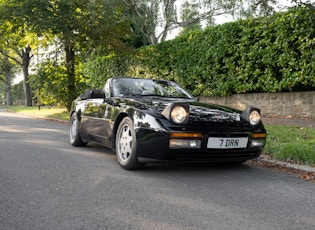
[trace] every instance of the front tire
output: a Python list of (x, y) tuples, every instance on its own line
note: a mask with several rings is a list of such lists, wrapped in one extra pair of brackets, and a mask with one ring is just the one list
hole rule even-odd
[(70, 120), (70, 130), (69, 134), (70, 138), (70, 143), (74, 146), (84, 146), (88, 143), (83, 142), (80, 135), (79, 130), (79, 126), (80, 124), (77, 115), (77, 113), (73, 113)]
[(118, 128), (116, 136), (116, 153), (117, 159), (122, 168), (129, 170), (143, 168), (143, 164), (139, 163), (138, 159), (136, 137), (134, 127), (132, 120), (128, 117), (125, 117), (121, 122)]

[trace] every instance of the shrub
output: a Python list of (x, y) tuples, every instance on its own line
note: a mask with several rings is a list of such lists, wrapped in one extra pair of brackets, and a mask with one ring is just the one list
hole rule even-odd
[(109, 60), (102, 58), (99, 66), (94, 67), (92, 73), (97, 72), (95, 79), (99, 79), (102, 73), (116, 73), (118, 63), (120, 75), (141, 76), (174, 80), (183, 86), (196, 96), (217, 96), (230, 95), (236, 93), (271, 92), (311, 90), (315, 89), (315, 8), (312, 6), (295, 8), (283, 13), (279, 13), (267, 18), (242, 20), (206, 28), (205, 30), (197, 30), (162, 43), (145, 47), (138, 50), (138, 55), (133, 55), (125, 58), (123, 64), (118, 57), (114, 56)]

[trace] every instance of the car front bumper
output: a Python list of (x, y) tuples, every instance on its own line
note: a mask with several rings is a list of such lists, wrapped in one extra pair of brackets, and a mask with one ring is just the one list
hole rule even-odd
[[(226, 134), (222, 133), (204, 133), (202, 138), (200, 146), (184, 148), (170, 148), (170, 133), (164, 132), (159, 132), (149, 129), (139, 129), (137, 132), (137, 151), (139, 159), (143, 162), (149, 161), (148, 162), (164, 160), (170, 161), (174, 160), (179, 161), (190, 161), (213, 162), (229, 162), (234, 161), (241, 162), (259, 157), (263, 149), (265, 139), (259, 139), (260, 145), (252, 144), (257, 142), (257, 140), (251, 139), (251, 135), (247, 133), (230, 133)], [(215, 149), (207, 148), (207, 141), (210, 136), (231, 136), (248, 137), (248, 142), (246, 147), (236, 149), (232, 148), (228, 149)]]

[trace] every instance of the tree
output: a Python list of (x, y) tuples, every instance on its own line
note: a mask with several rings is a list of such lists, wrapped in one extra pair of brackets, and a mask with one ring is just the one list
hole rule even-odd
[[(30, 62), (33, 56), (31, 53), (31, 49), (29, 43), (25, 48), (21, 49), (13, 49), (16, 53), (12, 55), (9, 54), (3, 50), (0, 50), (0, 54), (1, 53), (8, 59), (10, 59), (17, 63), (18, 65), (22, 67), (23, 74), (24, 78), (24, 87), (25, 101), (25, 105), (28, 106), (32, 106), (32, 96), (31, 89), (30, 85), (28, 81), (29, 72), (29, 68)], [(6, 65), (6, 66), (1, 68), (7, 69), (4, 71), (7, 71), (10, 66)], [(6, 47), (7, 49), (10, 47)], [(7, 73), (11, 72), (9, 71), (10, 72), (5, 72)]]
[[(130, 21), (133, 30), (142, 41), (142, 45), (150, 44), (154, 44), (165, 41), (170, 32), (177, 29), (181, 30), (183, 32), (198, 28), (202, 25), (213, 25), (215, 21), (214, 18), (218, 16), (231, 16), (235, 19), (254, 17), (268, 16), (280, 9), (284, 9), (286, 6), (281, 6), (281, 2), (274, 0), (120, 0), (125, 6), (125, 18)], [(310, 0), (292, 0), (292, 4), (301, 5), (309, 4)]]
[(7, 58), (13, 61), (21, 67), (23, 73), (24, 81), (25, 106), (32, 106), (32, 99), (31, 88), (28, 81), (29, 70), (30, 62), (33, 57), (31, 46), (35, 43), (36, 39), (37, 39), (35, 35), (29, 32), (26, 27), (22, 24), (14, 24), (18, 18), (10, 18), (9, 14), (11, 15), (12, 12), (7, 11), (5, 3), (1, 3), (0, 8), (0, 53)]
[(60, 0), (52, 1), (24, 0), (8, 0), (3, 8), (5, 12), (11, 12), (8, 16), (8, 20), (15, 25), (25, 25), (27, 29), (37, 34), (38, 37), (49, 36), (56, 37), (64, 51), (64, 61), (66, 69), (67, 80), (66, 84), (67, 92), (66, 98), (62, 98), (65, 102), (67, 108), (70, 109), (71, 103), (77, 95), (77, 88), (76, 83), (75, 68), (78, 63), (76, 57), (78, 53), (83, 54), (89, 50), (93, 50), (93, 47), (101, 45), (106, 49), (110, 49), (121, 46), (122, 42), (121, 40), (122, 36), (126, 36), (128, 32), (120, 16), (122, 12), (116, 0)]
[(165, 40), (170, 30), (174, 29), (176, 27), (175, 22), (177, 22), (177, 13), (175, 4), (176, 0), (120, 0), (125, 6), (125, 14), (126, 20), (130, 20), (133, 27), (135, 31), (139, 31), (143, 36), (145, 38), (144, 43), (155, 44)]
[(5, 81), (5, 77), (0, 71), (0, 105), (6, 104), (5, 103), (5, 87), (4, 85)]
[(12, 100), (14, 105), (21, 105), (22, 100), (23, 102), (24, 97), (23, 90), (24, 86), (23, 85), (23, 81), (19, 82), (18, 84), (14, 84), (12, 87)]
[(240, 1), (238, 5), (238, 6), (233, 13), (234, 18), (241, 18), (258, 17), (269, 16), (271, 15), (276, 11), (277, 7), (277, 1), (275, 0), (248, 0), (244, 2)]
[(197, 26), (202, 22), (206, 24), (213, 24), (213, 16), (218, 16), (223, 14), (232, 13), (240, 0), (188, 0), (184, 1), (174, 0), (121, 0), (126, 7), (125, 12), (126, 12), (125, 16), (131, 21), (136, 28), (137, 31), (141, 31), (150, 44), (155, 44), (166, 40), (169, 33), (174, 29), (191, 27), (192, 25)]
[[(9, 59), (11, 59), (15, 62), (20, 66), (22, 67), (23, 75), (24, 79), (23, 83), (24, 87), (25, 103), (26, 106), (32, 106), (32, 98), (31, 87), (29, 83), (29, 68), (30, 62), (33, 57), (31, 53), (31, 48), (29, 44), (28, 44), (22, 49), (14, 49), (16, 53), (15, 53), (19, 58), (15, 56), (8, 54), (2, 50), (0, 51), (7, 59), (7, 63), (9, 63)], [(10, 73), (12, 66), (7, 64), (3, 67), (5, 70), (6, 76)]]
[(31, 87), (29, 83), (29, 68), (30, 62), (33, 57), (31, 53), (31, 48), (29, 44), (24, 47), (26, 48), (18, 49), (13, 49), (16, 53), (12, 55), (8, 54), (3, 50), (0, 50), (0, 51), (6, 58), (11, 59), (15, 62), (20, 66), (22, 67), (23, 75), (24, 79), (23, 84), (24, 82), (25, 105), (28, 106), (32, 106), (32, 98)]
[(10, 62), (8, 57), (4, 56), (3, 58), (0, 58), (0, 65), (1, 71), (4, 75), (5, 76), (2, 80), (4, 81), (5, 89), (5, 104), (8, 105), (12, 105), (12, 94), (11, 90), (12, 76), (14, 65)]
[[(181, 15), (181, 19), (182, 17), (183, 21), (192, 21), (193, 18), (197, 18), (199, 14), (199, 5), (197, 0), (195, 0), (190, 3), (187, 1), (186, 0), (182, 6)], [(201, 24), (199, 20), (198, 20), (194, 23), (192, 23), (182, 28), (181, 34), (194, 30), (200, 29), (202, 28)]]
[(234, 12), (231, 14), (237, 19), (241, 18), (260, 17), (267, 17), (271, 15), (280, 10), (282, 10), (280, 11), (286, 10), (292, 7), (301, 6), (308, 7), (312, 6), (312, 0), (289, 0), (285, 1), (267, 0), (245, 0), (247, 1), (238, 0), (238, 2), (236, 5)]

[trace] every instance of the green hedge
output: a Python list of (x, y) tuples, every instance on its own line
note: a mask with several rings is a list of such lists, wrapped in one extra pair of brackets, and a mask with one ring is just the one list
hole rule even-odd
[[(139, 55), (131, 57), (123, 75), (142, 76), (174, 80), (190, 91), (196, 96), (217, 96), (230, 95), (236, 93), (295, 91), (315, 89), (315, 7), (292, 9), (284, 13), (278, 13), (271, 17), (265, 18), (243, 20), (207, 28), (202, 31), (196, 31), (159, 44), (146, 47), (139, 50)], [(117, 71), (111, 69), (112, 73)]]

